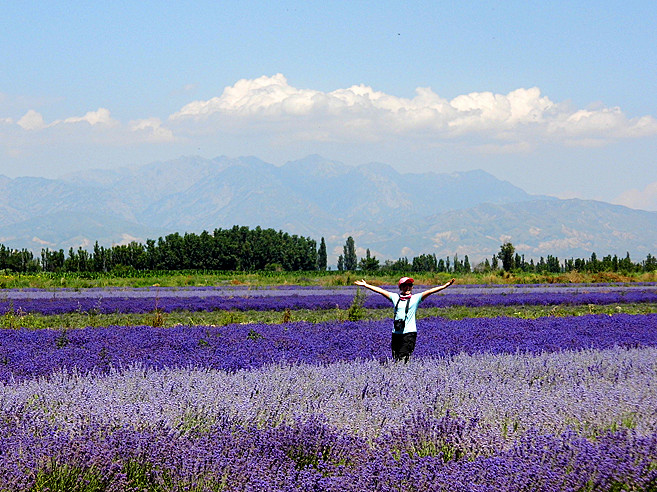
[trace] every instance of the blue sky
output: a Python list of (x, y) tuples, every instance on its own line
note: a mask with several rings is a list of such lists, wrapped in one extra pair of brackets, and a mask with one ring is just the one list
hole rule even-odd
[(354, 165), (375, 161), (388, 163), (403, 172), (454, 172), (481, 168), (532, 193), (600, 200), (657, 211), (657, 4), (653, 1), (498, 2), (323, 2), (184, 2), (53, 2), (9, 1), (0, 5), (0, 173), (9, 176), (56, 176), (85, 169), (135, 166), (185, 155), (210, 157), (253, 155), (278, 165), (313, 153)]

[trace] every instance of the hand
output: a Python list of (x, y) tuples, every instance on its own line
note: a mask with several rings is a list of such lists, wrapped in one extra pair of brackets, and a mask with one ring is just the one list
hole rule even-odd
[(354, 282), (355, 285), (362, 286), (366, 286), (367, 284), (365, 280), (364, 279), (362, 280), (358, 280)]

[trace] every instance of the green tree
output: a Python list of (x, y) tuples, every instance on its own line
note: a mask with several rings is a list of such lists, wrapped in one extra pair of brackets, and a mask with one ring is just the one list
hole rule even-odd
[(471, 273), (471, 266), (469, 260), (468, 255), (465, 255), (462, 269), (463, 273)]
[(558, 258), (548, 254), (547, 258), (546, 267), (547, 267), (547, 271), (551, 273), (560, 273), (561, 271), (561, 267)]
[(417, 272), (435, 272), (438, 267), (438, 262), (434, 253), (433, 255), (427, 254), (423, 254), (413, 258), (412, 265), (412, 271)]
[(319, 249), (317, 255), (317, 270), (321, 271), (325, 271), (327, 268), (327, 251), (325, 242), (324, 237), (322, 237), (320, 243)]
[(501, 261), (503, 270), (509, 272), (513, 270), (515, 265), (514, 257), (515, 249), (511, 242), (507, 242), (502, 245), (500, 251), (497, 256)]
[(349, 236), (346, 241), (346, 243), (343, 248), (344, 258), (344, 269), (348, 271), (355, 271), (358, 265), (358, 259), (356, 253), (354, 240), (352, 236)]
[(383, 267), (386, 271), (395, 272), (407, 272), (411, 270), (411, 265), (407, 257), (397, 259), (396, 261), (386, 260)]
[(624, 273), (630, 273), (634, 270), (634, 266), (630, 258), (630, 255), (628, 251), (625, 258), (619, 261), (619, 270)]
[(379, 268), (379, 260), (376, 259), (376, 257), (372, 257), (369, 249), (366, 249), (366, 258), (361, 258), (359, 265), (361, 270), (368, 272), (377, 271)]

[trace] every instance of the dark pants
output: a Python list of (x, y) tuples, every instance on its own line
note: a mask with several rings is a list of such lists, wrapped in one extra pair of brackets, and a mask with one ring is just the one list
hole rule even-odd
[(402, 334), (392, 333), (391, 345), (392, 355), (395, 360), (400, 361), (408, 362), (409, 359), (414, 350), (416, 342), (417, 334), (415, 331), (410, 333)]

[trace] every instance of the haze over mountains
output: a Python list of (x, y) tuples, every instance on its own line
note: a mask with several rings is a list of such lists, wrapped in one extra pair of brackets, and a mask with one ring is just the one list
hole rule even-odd
[(366, 247), (381, 260), (435, 253), (439, 257), (468, 255), (472, 263), (493, 255), (508, 240), (528, 259), (551, 255), (563, 258), (614, 255), (624, 256), (628, 251), (635, 262), (657, 252), (657, 212), (646, 212), (601, 202), (530, 195), (520, 189), (481, 170), (450, 174), (424, 173), (400, 173), (387, 164), (373, 163), (353, 167), (315, 155), (277, 167), (254, 157), (204, 159), (199, 157), (185, 157), (132, 169), (94, 170), (57, 179), (0, 177), (0, 243), (12, 248), (27, 248), (38, 253), (42, 249), (90, 248), (96, 240), (104, 246), (161, 237), (172, 232), (197, 232), (236, 225), (270, 228), (326, 241), (330, 256), (340, 254), (346, 238), (353, 235), (360, 257)]

